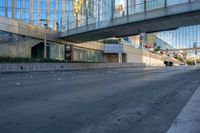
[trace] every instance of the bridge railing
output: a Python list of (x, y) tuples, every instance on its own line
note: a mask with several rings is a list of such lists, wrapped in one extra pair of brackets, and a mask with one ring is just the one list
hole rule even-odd
[[(130, 15), (139, 13), (167, 7), (184, 3), (189, 3), (195, 1), (200, 1), (198, 0), (138, 0), (141, 2), (129, 3), (129, 0), (126, 0), (128, 4), (124, 5), (115, 5), (113, 1), (117, 1), (115, 0), (109, 0), (111, 3), (106, 7), (99, 7), (99, 5), (93, 7), (93, 12), (87, 10), (88, 8), (83, 6), (85, 14), (84, 12), (83, 14), (85, 15), (80, 15), (79, 13), (75, 13), (75, 11), (61, 10), (57, 10), (61, 13), (66, 15), (61, 17), (63, 22), (56, 26), (58, 26), (59, 27), (52, 27), (52, 30), (55, 30), (68, 31), (83, 27), (91, 24), (96, 25), (96, 28), (101, 27), (105, 27), (110, 23), (111, 23), (113, 19), (121, 17), (129, 16)], [(29, 18), (23, 17), (23, 12), (22, 14), (18, 14), (18, 16), (17, 20), (24, 21), (22, 22), (33, 24), (42, 26), (43, 23), (47, 23), (47, 22), (40, 22), (40, 20), (29, 20)], [(2, 6), (0, 3), (0, 16), (7, 14), (7, 15), (11, 13), (12, 7), (8, 7)], [(47, 14), (55, 12), (50, 8), (51, 10), (47, 13), (46, 10), (41, 9), (40, 13), (41, 12)], [(18, 10), (24, 10), (24, 14), (28, 14), (26, 13), (31, 9), (24, 9), (18, 8), (14, 10), (20, 11)], [(55, 20), (48, 20), (49, 25), (55, 25)], [(33, 12), (37, 12), (39, 10), (34, 8)], [(10, 13), (5, 13), (7, 11)], [(60, 21), (61, 20), (56, 20), (56, 21)], [(30, 13), (29, 16), (31, 16)], [(98, 9), (101, 8), (103, 9)]]
[(85, 15), (80, 15), (76, 14), (74, 17), (74, 14), (72, 15), (67, 16), (67, 23), (63, 26), (66, 27), (65, 31), (75, 30), (75, 29), (87, 26), (92, 24), (96, 26), (96, 28), (102, 27), (106, 27), (106, 25), (110, 24), (112, 21), (114, 19), (131, 15), (148, 11), (155, 10), (161, 8), (167, 8), (167, 7), (185, 3), (189, 3), (195, 1), (199, 1), (197, 0), (144, 0), (141, 2), (135, 3), (130, 5), (128, 2), (127, 5), (123, 7), (121, 6), (117, 7), (116, 5), (111, 4), (110, 10), (108, 10), (100, 12), (95, 12), (97, 13), (89, 16), (87, 12)]

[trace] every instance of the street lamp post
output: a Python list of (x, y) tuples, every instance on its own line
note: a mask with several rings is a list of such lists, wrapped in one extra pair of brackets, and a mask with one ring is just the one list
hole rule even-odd
[(44, 40), (44, 59), (48, 58), (47, 57), (47, 31), (48, 25), (46, 24), (44, 24), (45, 29)]
[(48, 58), (47, 57), (47, 35), (48, 23), (47, 25), (48, 19), (41, 19), (38, 21), (42, 22), (46, 22), (44, 25), (45, 30), (44, 35), (44, 59)]

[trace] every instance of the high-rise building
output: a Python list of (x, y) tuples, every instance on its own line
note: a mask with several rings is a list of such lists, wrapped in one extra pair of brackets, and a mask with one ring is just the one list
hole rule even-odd
[(24, 22), (31, 23), (35, 25), (41, 25), (45, 23), (47, 23), (49, 27), (56, 30), (56, 29), (61, 28), (61, 27), (65, 29), (66, 28), (65, 24), (71, 20), (66, 20), (69, 19), (74, 19), (71, 15), (73, 12), (73, 8), (74, 2), (71, 0), (0, 0), (0, 16), (8, 17), (14, 19), (20, 20)]

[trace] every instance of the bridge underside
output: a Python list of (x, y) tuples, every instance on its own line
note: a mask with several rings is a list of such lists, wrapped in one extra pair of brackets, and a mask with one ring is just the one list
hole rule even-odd
[(111, 37), (118, 37), (130, 35), (134, 35), (138, 34), (142, 32), (152, 32), (168, 30), (177, 28), (179, 27), (195, 25), (200, 24), (200, 1), (193, 1), (195, 2), (185, 3), (181, 4), (163, 8), (156, 9), (148, 11), (121, 17), (97, 23), (91, 24), (73, 29), (68, 30), (70, 31), (63, 32), (60, 37), (68, 41), (77, 42), (82, 42), (93, 41)]
[(166, 30), (175, 29), (179, 27), (194, 25), (200, 24), (200, 11), (195, 11), (197, 12), (193, 12), (182, 14), (165, 17), (153, 19), (150, 20), (137, 22), (116, 26), (90, 31), (64, 37), (62, 38), (68, 41), (77, 42), (82, 42), (93, 41), (111, 37), (119, 37), (123, 36), (134, 35), (138, 34), (142, 32), (151, 32), (162, 31)]

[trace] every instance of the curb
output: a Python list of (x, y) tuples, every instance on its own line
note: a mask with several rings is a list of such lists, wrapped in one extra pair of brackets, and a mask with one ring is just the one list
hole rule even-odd
[(190, 99), (186, 104), (182, 110), (174, 121), (171, 126), (167, 132), (168, 133), (200, 133), (200, 87), (197, 88), (197, 89)]

